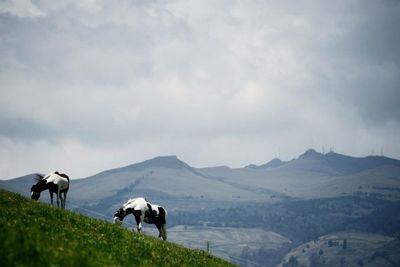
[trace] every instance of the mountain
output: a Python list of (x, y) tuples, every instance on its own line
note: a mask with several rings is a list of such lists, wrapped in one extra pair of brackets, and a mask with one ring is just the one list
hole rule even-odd
[(30, 190), (31, 186), (35, 183), (35, 180), (36, 174), (29, 174), (24, 176), (8, 180), (0, 180), (0, 187), (6, 189), (10, 191), (16, 192), (22, 195), (26, 196), (30, 196)]
[[(220, 167), (196, 168), (190, 166), (175, 156), (163, 156), (119, 168), (104, 171), (92, 176), (81, 179), (72, 179), (68, 199), (71, 204), (84, 207), (111, 216), (122, 203), (135, 196), (144, 196), (154, 203), (160, 202), (177, 210), (204, 209), (250, 203), (272, 203), (294, 199), (307, 199), (344, 196), (359, 194), (380, 194), (393, 199), (400, 199), (400, 161), (386, 157), (372, 156), (361, 158), (347, 156), (331, 152), (326, 154), (319, 153), (314, 150), (310, 149), (292, 161), (286, 162), (276, 159), (262, 165), (235, 169), (224, 166)], [(27, 195), (33, 183), (34, 174), (0, 182), (0, 187)], [(42, 198), (47, 202), (49, 194), (42, 194)]]
[[(400, 187), (400, 160), (392, 159), (386, 157), (372, 156), (361, 158), (346, 156), (331, 152), (327, 154), (323, 154), (310, 149), (301, 155), (296, 159), (286, 162), (275, 160), (263, 165), (258, 166), (254, 165), (239, 169), (223, 168), (219, 167), (198, 169), (197, 171), (209, 177), (231, 184), (244, 187), (255, 192), (265, 192), (265, 202), (272, 199), (269, 197), (305, 199), (332, 197), (357, 194), (361, 193), (366, 194), (381, 194), (391, 197), (399, 198), (399, 195), (395, 193)], [(268, 166), (267, 168), (260, 166)]]
[(299, 159), (322, 159), (324, 155), (324, 154), (317, 152), (313, 149), (308, 149), (308, 150), (304, 152), (304, 153), (299, 156)]
[[(123, 167), (105, 171), (95, 175), (97, 177), (104, 175), (106, 175), (109, 173), (119, 173), (119, 172), (123, 173), (131, 171), (141, 171), (145, 170), (149, 168), (153, 168), (158, 167), (170, 169), (192, 169), (189, 165), (184, 162), (180, 160), (175, 156), (160, 156), (162, 157), (158, 157), (138, 163)], [(90, 178), (92, 177), (87, 177)]]
[(274, 158), (274, 159), (265, 164), (259, 166), (252, 164), (249, 165), (244, 168), (259, 169), (266, 169), (279, 167), (287, 163), (288, 162), (281, 161), (280, 159), (276, 158)]
[[(71, 180), (71, 187), (68, 197), (74, 202), (84, 206), (105, 205), (113, 207), (133, 196), (143, 195), (155, 201), (160, 200), (172, 200), (182, 208), (191, 208), (195, 204), (202, 208), (204, 203), (211, 201), (222, 205), (234, 202), (274, 202), (292, 198), (310, 198), (333, 197), (344, 195), (350, 195), (361, 192), (368, 193), (393, 194), (399, 187), (400, 160), (377, 156), (370, 156), (362, 158), (351, 157), (331, 152), (326, 154), (319, 153), (314, 150), (310, 149), (296, 159), (286, 162), (276, 159), (259, 166), (254, 165), (236, 169), (225, 167), (195, 168), (182, 161), (175, 156), (168, 156), (158, 157), (138, 163), (119, 168), (108, 170), (86, 178)], [(28, 196), (34, 174), (0, 182), (0, 186)], [(185, 199), (190, 199), (190, 201), (180, 201)]]
[[(169, 156), (165, 157), (159, 157), (139, 163), (116, 169), (106, 171), (84, 179), (74, 180), (71, 183), (71, 189), (69, 195), (75, 202), (107, 211), (107, 215), (113, 213), (118, 206), (134, 196), (144, 196), (151, 201), (160, 201), (169, 204), (173, 207), (185, 209), (190, 208), (197, 204), (197, 208), (209, 206), (203, 202), (213, 201), (214, 202), (261, 201), (264, 196), (234, 185), (230, 185), (219, 180), (211, 178), (201, 173), (196, 169), (183, 162), (174, 156)], [(235, 197), (240, 195), (240, 199)]]
[(321, 161), (321, 163), (328, 166), (332, 169), (343, 175), (347, 175), (364, 171), (378, 167), (387, 165), (400, 166), (400, 160), (393, 159), (382, 156), (369, 156), (361, 158), (353, 157), (339, 154), (332, 152), (325, 154), (319, 153), (312, 149), (308, 149), (304, 154), (300, 155), (299, 159), (312, 159)]

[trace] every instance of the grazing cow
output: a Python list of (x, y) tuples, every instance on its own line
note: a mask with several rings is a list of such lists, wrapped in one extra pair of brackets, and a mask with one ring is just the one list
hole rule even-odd
[(62, 174), (56, 171), (50, 173), (45, 176), (37, 174), (36, 181), (37, 179), (37, 183), (31, 187), (31, 198), (34, 200), (38, 200), (40, 197), (40, 193), (45, 190), (49, 190), (51, 201), (52, 206), (53, 204), (53, 193), (57, 193), (57, 206), (60, 207), (59, 203), (61, 198), (61, 208), (65, 209), (65, 205), (66, 197), (69, 187), (69, 178), (66, 174)]
[(143, 198), (136, 198), (128, 200), (120, 209), (118, 209), (114, 215), (114, 224), (121, 224), (125, 216), (132, 214), (135, 218), (137, 224), (137, 228), (138, 232), (142, 232), (142, 222), (149, 224), (155, 224), (159, 232), (159, 236), (164, 240), (168, 239), (167, 238), (166, 223), (167, 215), (167, 211), (163, 207), (149, 203)]

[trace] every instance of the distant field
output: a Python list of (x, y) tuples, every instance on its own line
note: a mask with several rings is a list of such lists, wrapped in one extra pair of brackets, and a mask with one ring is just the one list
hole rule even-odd
[(35, 202), (16, 194), (0, 190), (0, 266), (132, 266), (235, 266), (230, 263), (201, 251), (188, 249), (181, 246), (132, 232), (121, 227), (102, 221), (76, 214), (72, 212), (54, 208), (46, 204)]
[(206, 247), (206, 241), (209, 241), (210, 251), (214, 254), (223, 256), (226, 254), (238, 257), (240, 256), (244, 248), (255, 250), (261, 247), (267, 247), (272, 250), (277, 250), (290, 245), (291, 241), (284, 237), (276, 233), (266, 231), (262, 229), (254, 228), (240, 228), (218, 227), (209, 227), (177, 226), (170, 229), (170, 239), (175, 241), (188, 247)]
[(400, 260), (399, 250), (400, 246), (399, 240), (393, 237), (381, 235), (365, 233), (345, 232), (341, 232), (323, 236), (315, 240), (303, 244), (295, 248), (285, 256), (279, 267), (290, 266), (358, 266), (381, 267), (399, 266)]

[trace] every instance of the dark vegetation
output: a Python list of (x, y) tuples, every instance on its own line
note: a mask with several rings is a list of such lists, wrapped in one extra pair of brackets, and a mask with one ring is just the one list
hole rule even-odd
[[(335, 198), (290, 201), (269, 205), (263, 204), (226, 208), (198, 210), (194, 212), (180, 212), (172, 217), (171, 224), (198, 225), (237, 227), (260, 228), (276, 232), (290, 239), (293, 243), (284, 245), (279, 249), (271, 249), (261, 248), (257, 250), (242, 250), (241, 259), (248, 259), (252, 262), (259, 262), (266, 266), (276, 266), (290, 249), (308, 241), (314, 240), (323, 235), (341, 231), (375, 233), (392, 236), (400, 238), (400, 202), (389, 201), (376, 194), (358, 195)], [(296, 266), (296, 262), (292, 261), (286, 266)], [(386, 257), (386, 258), (393, 257), (393, 252)]]
[(170, 224), (198, 225), (240, 227), (254, 228), (255, 227), (267, 229), (278, 233), (288, 238), (293, 241), (293, 245), (297, 245), (317, 238), (322, 235), (340, 231), (355, 231), (382, 234), (392, 236), (400, 236), (400, 202), (394, 202), (382, 199), (375, 196), (349, 196), (347, 197), (306, 200), (290, 201), (269, 205), (262, 204), (228, 208), (221, 208), (213, 210), (198, 210), (195, 212), (178, 212), (176, 216), (171, 216), (173, 219)]

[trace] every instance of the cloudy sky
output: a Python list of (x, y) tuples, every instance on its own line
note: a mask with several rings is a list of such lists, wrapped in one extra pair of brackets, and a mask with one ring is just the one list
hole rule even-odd
[(194, 167), (225, 165), (233, 167), (264, 163), (275, 157), (290, 160), (312, 147), (319, 151), (332, 149), (339, 153), (356, 156), (376, 154), (400, 159), (400, 1), (390, 0), (374, 1), (354, 0), (332, 1), (204, 1), (72, 0), (64, 1), (42, 0), (0, 0), (0, 179), (11, 178), (34, 172), (62, 171), (74, 178), (85, 177), (107, 169), (123, 166), (162, 155), (175, 155)]

